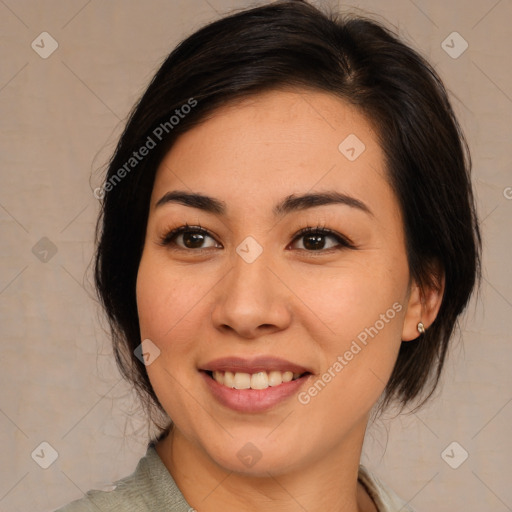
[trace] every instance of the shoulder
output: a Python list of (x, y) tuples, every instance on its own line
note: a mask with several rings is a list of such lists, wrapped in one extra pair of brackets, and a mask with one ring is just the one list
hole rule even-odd
[(377, 477), (366, 468), (360, 464), (359, 471), (359, 479), (375, 502), (379, 512), (415, 512), (413, 508), (386, 485)]
[(54, 512), (87, 512), (91, 511), (112, 512), (151, 512), (155, 510), (165, 510), (171, 512), (188, 512), (192, 509), (188, 504), (179, 490), (171, 475), (161, 460), (153, 446), (149, 445), (145, 456), (141, 458), (134, 472), (130, 475), (113, 483), (111, 491), (89, 490), (82, 499), (75, 500)]

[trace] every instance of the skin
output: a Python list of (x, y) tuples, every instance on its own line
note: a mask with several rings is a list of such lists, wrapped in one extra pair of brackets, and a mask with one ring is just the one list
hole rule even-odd
[[(157, 445), (157, 451), (188, 502), (200, 512), (227, 511), (322, 511), (367, 512), (378, 510), (356, 478), (369, 414), (391, 375), (401, 342), (417, 339), (419, 320), (428, 328), (438, 312), (443, 290), (420, 290), (410, 278), (405, 249), (403, 223), (396, 196), (386, 180), (384, 159), (374, 128), (356, 109), (335, 96), (323, 92), (275, 90), (218, 110), (213, 117), (181, 136), (159, 166), (154, 184), (144, 249), (137, 278), (137, 299), (142, 339), (150, 339), (162, 352), (146, 369), (157, 396), (174, 423), (173, 432)], [(265, 413), (239, 413), (222, 406), (210, 394), (197, 368), (218, 357), (265, 355), (278, 356), (311, 369), (313, 375), (304, 390), (332, 366), (363, 330), (373, 325), (396, 302), (403, 307), (321, 391), (304, 405), (294, 395)], [(331, 190), (345, 193), (365, 203), (374, 215), (343, 204), (322, 205), (275, 218), (271, 208), (288, 195)], [(223, 217), (175, 202), (155, 207), (156, 202), (172, 189), (200, 193), (225, 201), (228, 214)], [(340, 246), (336, 239), (326, 234), (323, 248), (312, 249), (307, 237), (295, 238), (301, 228), (320, 225), (351, 239), (357, 249)], [(178, 235), (172, 247), (159, 243), (170, 229), (186, 224), (200, 225), (210, 233), (197, 248)], [(349, 161), (337, 148), (349, 134), (355, 134), (367, 147), (355, 161)], [(252, 236), (264, 250), (254, 262), (246, 263), (235, 250), (247, 236)], [(251, 467), (245, 467), (236, 453), (249, 442), (256, 446), (262, 458)]]

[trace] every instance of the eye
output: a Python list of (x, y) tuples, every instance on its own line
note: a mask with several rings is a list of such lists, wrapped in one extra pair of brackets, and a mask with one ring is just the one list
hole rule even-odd
[[(200, 226), (190, 226), (187, 224), (171, 230), (161, 237), (160, 241), (160, 245), (165, 246), (170, 246), (175, 249), (180, 250), (194, 250), (197, 252), (204, 249), (217, 248), (222, 248), (208, 232)], [(302, 239), (302, 247), (298, 247), (299, 250), (310, 252), (322, 252), (347, 248), (356, 249), (355, 245), (347, 238), (329, 229), (318, 226), (316, 228), (312, 227), (307, 227), (300, 230), (294, 238), (291, 245)], [(208, 238), (214, 241), (207, 246), (203, 245)], [(326, 243), (329, 238), (332, 241)]]
[[(299, 232), (294, 239), (293, 242), (303, 239), (302, 246), (298, 248), (310, 252), (320, 252), (333, 249), (338, 250), (344, 248), (355, 248), (354, 244), (345, 237), (329, 229), (318, 226), (315, 228), (311, 227), (307, 227), (299, 231)], [(331, 239), (331, 244), (325, 242), (327, 239)], [(332, 241), (333, 239), (335, 243), (333, 245)]]
[[(188, 224), (171, 230), (162, 237), (159, 243), (164, 246), (176, 246), (177, 249), (189, 250), (200, 249), (207, 249), (213, 247), (217, 247), (217, 242), (211, 237), (207, 231), (200, 226), (189, 226)], [(215, 242), (206, 247), (202, 245), (208, 237)]]

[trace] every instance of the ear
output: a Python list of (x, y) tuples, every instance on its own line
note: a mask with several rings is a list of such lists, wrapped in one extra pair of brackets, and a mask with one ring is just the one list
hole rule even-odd
[(445, 278), (444, 273), (439, 264), (432, 264), (431, 280), (433, 284), (427, 285), (422, 290), (415, 280), (412, 280), (402, 333), (402, 341), (409, 341), (417, 339), (420, 335), (418, 328), (418, 323), (422, 322), (426, 331), (434, 321), (439, 311), (441, 305), (445, 287)]

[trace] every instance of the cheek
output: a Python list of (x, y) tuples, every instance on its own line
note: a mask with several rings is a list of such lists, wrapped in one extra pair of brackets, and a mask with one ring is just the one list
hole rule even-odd
[(202, 286), (187, 273), (181, 272), (179, 268), (175, 268), (150, 253), (144, 253), (138, 271), (136, 291), (137, 303), (141, 334), (144, 337), (154, 339), (156, 343), (162, 343), (183, 329), (195, 313), (194, 305), (197, 301), (198, 296), (201, 292)]
[[(378, 322), (379, 331), (401, 332), (400, 321), (402, 317), (397, 309), (405, 309), (405, 299), (408, 281), (407, 269), (402, 265), (383, 265), (382, 261), (360, 264), (355, 257), (351, 262), (347, 260), (344, 264), (326, 268), (321, 266), (307, 273), (294, 268), (294, 292), (309, 307), (313, 314), (309, 328), (314, 329), (315, 321), (318, 329), (326, 333), (322, 338), (326, 343), (333, 344), (333, 348), (339, 348), (340, 340), (351, 340)], [(400, 308), (392, 306), (396, 303), (400, 304)], [(386, 328), (382, 329), (384, 323)]]
[[(323, 372), (319, 379), (330, 383), (325, 387), (318, 381), (316, 388), (322, 391), (322, 397), (318, 401), (319, 409), (331, 410), (335, 403), (342, 409), (359, 410), (361, 415), (375, 402), (385, 387), (394, 366), (401, 343), (401, 336), (406, 306), (405, 301), (408, 282), (407, 266), (403, 261), (388, 265), (375, 261), (372, 265), (350, 263), (345, 266), (333, 268), (330, 272), (320, 269), (317, 276), (300, 277), (298, 291), (308, 306), (322, 322), (318, 323), (314, 318), (308, 328), (323, 352)], [(321, 395), (318, 391), (311, 389), (312, 396)]]
[(368, 301), (367, 309), (363, 312), (348, 302), (338, 303), (336, 323), (332, 322), (336, 334), (322, 337), (323, 349), (323, 364), (320, 374), (312, 379), (310, 384), (298, 398), (301, 404), (310, 404), (312, 416), (322, 417), (325, 422), (339, 422), (349, 428), (354, 419), (362, 419), (374, 405), (384, 390), (394, 367), (401, 343), (401, 329), (404, 307), (399, 301), (380, 300), (375, 304)]
[(171, 417), (186, 418), (191, 422), (193, 417), (190, 406), (182, 389), (191, 389), (193, 384), (191, 380), (193, 376), (183, 364), (183, 360), (192, 361), (194, 344), (189, 341), (194, 338), (191, 320), (197, 312), (193, 305), (197, 302), (197, 289), (184, 274), (166, 264), (149, 250), (142, 257), (137, 277), (136, 292), (141, 339), (150, 339), (160, 350), (158, 357), (145, 368), (154, 391), (163, 407)]

